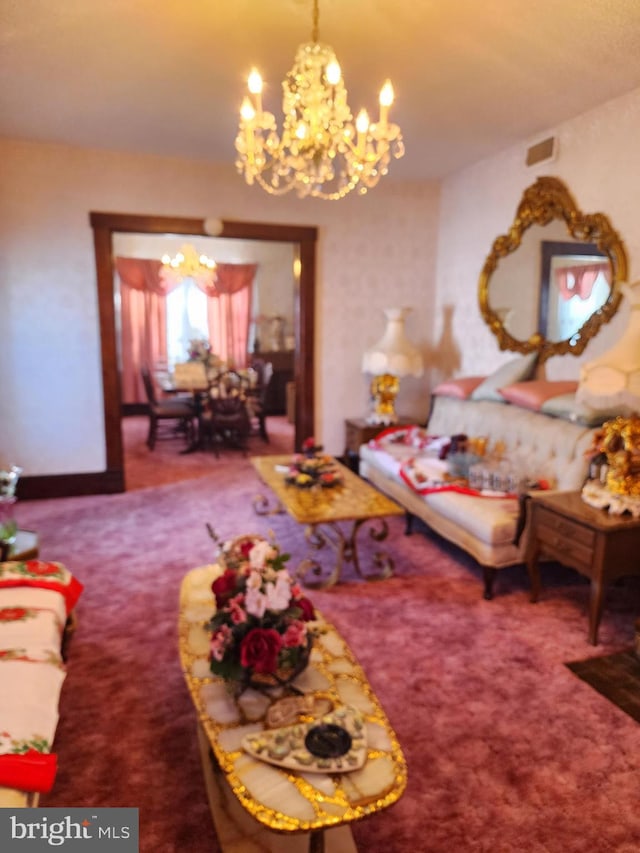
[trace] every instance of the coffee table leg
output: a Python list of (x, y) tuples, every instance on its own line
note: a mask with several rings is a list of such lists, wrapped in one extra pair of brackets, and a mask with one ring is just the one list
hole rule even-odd
[(276, 500), (272, 500), (268, 497), (262, 494), (259, 494), (254, 497), (252, 502), (253, 508), (256, 514), (261, 516), (281, 514), (285, 512), (284, 508), (280, 502)]
[(310, 832), (309, 845), (309, 853), (324, 853), (325, 849), (324, 840), (324, 830), (314, 830)]
[[(332, 571), (324, 578), (322, 565), (313, 558), (306, 559), (300, 566), (297, 573), (305, 585), (311, 588), (321, 588), (331, 586), (339, 582), (344, 561), (353, 564), (359, 576), (366, 580), (378, 580), (390, 577), (393, 573), (394, 566), (391, 558), (385, 552), (377, 551), (374, 556), (375, 572), (365, 572), (361, 569), (358, 548), (357, 533), (364, 524), (370, 524), (369, 536), (378, 543), (382, 541), (388, 536), (388, 527), (384, 519), (377, 519), (379, 526), (378, 530), (374, 525), (375, 519), (360, 519), (353, 522), (350, 533), (346, 534), (337, 523), (324, 523), (309, 525), (304, 532), (311, 547), (318, 551), (329, 544), (336, 552), (336, 564)], [(316, 580), (307, 578), (309, 574), (315, 575)]]

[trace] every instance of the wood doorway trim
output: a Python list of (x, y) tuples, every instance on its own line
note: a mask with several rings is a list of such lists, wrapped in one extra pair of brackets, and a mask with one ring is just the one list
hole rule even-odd
[(314, 344), (315, 252), (318, 228), (290, 225), (222, 220), (222, 230), (214, 235), (206, 232), (204, 219), (95, 212), (90, 212), (90, 222), (93, 230), (97, 280), (101, 349), (106, 452), (105, 485), (109, 485), (108, 491), (124, 491), (124, 456), (121, 425), (121, 382), (118, 368), (116, 318), (114, 295), (114, 262), (113, 237), (115, 233), (175, 234), (283, 242), (297, 244), (300, 265), (294, 304), (295, 348), (294, 366), (295, 396), (295, 446), (298, 451), (305, 438), (314, 434), (315, 413), (314, 400)]

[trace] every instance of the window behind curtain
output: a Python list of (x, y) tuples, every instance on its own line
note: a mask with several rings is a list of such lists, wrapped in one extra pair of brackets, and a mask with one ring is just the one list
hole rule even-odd
[(207, 296), (199, 289), (191, 278), (184, 278), (180, 285), (167, 295), (167, 354), (169, 365), (188, 360), (188, 352), (189, 342), (194, 339), (205, 339), (210, 340), (207, 315)]

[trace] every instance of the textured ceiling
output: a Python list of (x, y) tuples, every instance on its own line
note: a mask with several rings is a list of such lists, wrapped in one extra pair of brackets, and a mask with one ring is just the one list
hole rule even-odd
[[(0, 38), (0, 135), (233, 163), (237, 113), (251, 65), (258, 66), (267, 84), (262, 102), (280, 118), (280, 84), (300, 43), (310, 40), (313, 0), (55, 0), (0, 0), (1, 27)], [(386, 77), (391, 77), (397, 96), (390, 116), (402, 127), (407, 151), (405, 159), (392, 163), (390, 175), (402, 178), (438, 178), (522, 140), (533, 140), (559, 123), (640, 85), (640, 0), (347, 0), (320, 0), (320, 40), (333, 46), (340, 61), (354, 115), (362, 105), (377, 115), (377, 92)]]

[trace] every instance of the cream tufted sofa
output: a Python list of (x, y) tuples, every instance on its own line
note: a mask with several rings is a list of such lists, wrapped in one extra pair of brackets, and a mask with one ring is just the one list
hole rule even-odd
[[(507, 403), (436, 396), (426, 430), (431, 435), (447, 436), (462, 433), (472, 436), (487, 436), (491, 445), (503, 441), (506, 456), (525, 464), (532, 479), (545, 479), (557, 490), (580, 490), (587, 475), (588, 463), (586, 452), (592, 441), (594, 429), (569, 421)], [(436, 532), (473, 556), (484, 569), (485, 597), (491, 599), (496, 570), (522, 563), (526, 534), (515, 544), (521, 505), (516, 497), (488, 498), (448, 491), (443, 491), (422, 495), (411, 489), (400, 476), (398, 461), (376, 447), (374, 441), (360, 447), (360, 474), (403, 506), (408, 512), (408, 533), (412, 517), (418, 517)]]

